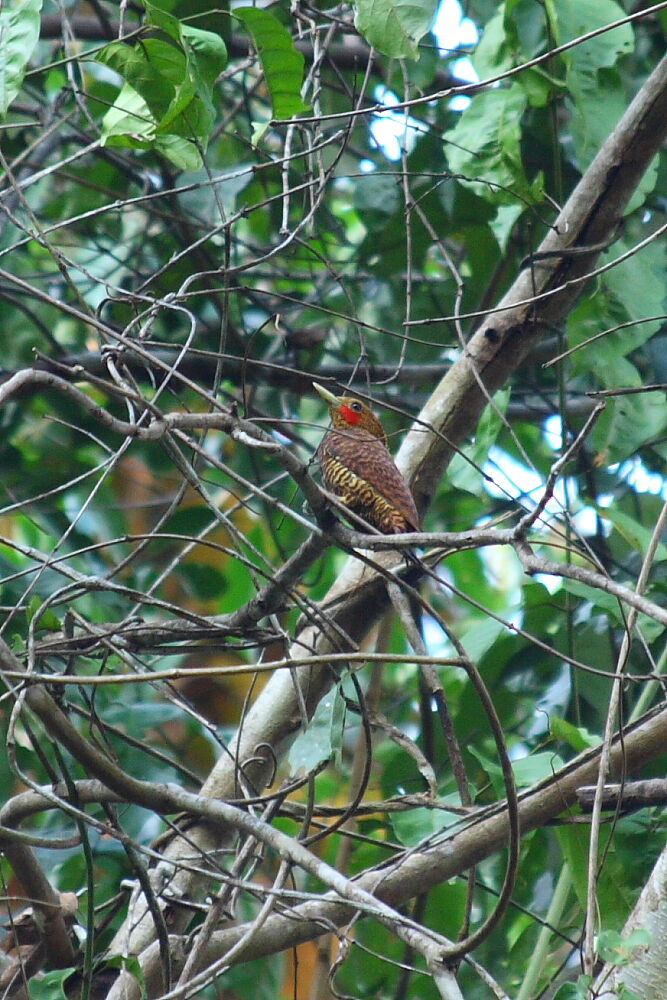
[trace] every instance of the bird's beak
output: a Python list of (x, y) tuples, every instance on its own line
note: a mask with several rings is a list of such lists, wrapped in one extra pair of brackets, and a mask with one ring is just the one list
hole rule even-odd
[(313, 382), (312, 385), (322, 398), (331, 406), (336, 406), (340, 405), (341, 399), (316, 382)]

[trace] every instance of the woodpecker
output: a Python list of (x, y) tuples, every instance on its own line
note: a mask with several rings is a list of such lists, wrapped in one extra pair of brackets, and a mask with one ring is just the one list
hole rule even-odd
[(397, 534), (420, 530), (420, 519), (409, 486), (396, 466), (388, 449), (386, 435), (379, 420), (365, 403), (352, 396), (337, 396), (317, 383), (313, 383), (315, 389), (329, 405), (332, 427), (328, 430), (318, 448), (318, 457), (324, 484), (350, 510), (383, 534)]

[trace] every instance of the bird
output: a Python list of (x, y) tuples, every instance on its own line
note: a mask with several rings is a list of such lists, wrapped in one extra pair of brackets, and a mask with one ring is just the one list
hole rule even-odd
[(366, 404), (353, 396), (337, 396), (314, 381), (313, 387), (328, 404), (332, 424), (319, 445), (318, 456), (324, 486), (339, 499), (351, 513), (357, 515), (382, 534), (398, 534), (420, 530), (420, 520), (410, 488), (395, 464), (388, 448), (386, 434), (379, 420)]

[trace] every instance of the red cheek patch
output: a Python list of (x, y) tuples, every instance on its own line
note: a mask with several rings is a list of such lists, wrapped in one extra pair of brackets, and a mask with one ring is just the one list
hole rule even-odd
[(362, 417), (362, 413), (356, 411), (345, 405), (340, 406), (340, 412), (346, 422), (353, 426), (357, 425), (360, 421)]

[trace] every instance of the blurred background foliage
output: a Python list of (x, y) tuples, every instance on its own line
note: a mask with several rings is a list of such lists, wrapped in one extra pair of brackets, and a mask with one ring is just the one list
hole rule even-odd
[[(667, 8), (567, 47), (567, 43), (637, 11), (613, 1), (418, 4), (418, 23), (384, 31), (359, 3), (357, 21), (376, 51), (355, 30), (352, 6), (302, 2), (236, 10), (233, 3), (58, 4), (16, 0), (6, 10), (0, 204), (0, 296), (3, 378), (32, 367), (60, 374), (121, 420), (135, 411), (119, 390), (126, 386), (160, 412), (207, 412), (214, 396), (311, 459), (328, 417), (309, 386), (313, 376), (369, 394), (386, 425), (392, 450), (483, 315), (509, 287), (618, 118), (664, 51)], [(297, 487), (265, 452), (213, 431), (155, 443), (121, 437), (61, 390), (28, 384), (0, 409), (0, 607), (3, 635), (41, 673), (75, 673), (83, 682), (60, 691), (72, 719), (129, 773), (196, 789), (229, 741), (263, 679), (246, 668), (281, 657), (306, 599), (321, 600), (346, 558), (332, 547), (307, 573), (274, 623), (274, 641), (154, 643), (130, 652), (113, 640), (129, 623), (196, 622), (242, 607), (308, 535), (309, 514)], [(632, 587), (666, 493), (665, 242), (658, 237), (667, 212), (667, 170), (662, 156), (637, 190), (619, 235), (562, 328), (550, 330), (452, 464), (425, 519), (428, 530), (457, 530), (514, 517), (537, 501), (549, 470), (592, 409), (591, 392), (651, 386), (652, 390), (613, 398), (560, 482), (539, 529), (539, 549), (553, 558), (589, 562)], [(424, 593), (478, 665), (493, 698), (521, 786), (530, 786), (601, 735), (626, 620), (615, 598), (571, 581), (525, 578), (511, 549), (454, 552)], [(587, 827), (527, 835), (512, 908), (474, 957), (516, 997), (538, 996), (567, 969), (574, 972), (585, 898)], [(372, 663), (359, 675), (367, 705), (412, 739), (434, 767), (439, 796), (455, 801), (456, 789), (443, 740), (399, 624), (388, 622), (369, 638), (369, 648), (406, 656), (403, 662)], [(56, 887), (81, 893), (81, 921), (93, 893), (99, 955), (126, 913), (123, 880), (134, 872), (123, 845), (100, 828), (88, 830), (89, 846), (37, 852)], [(662, 810), (644, 810), (605, 831), (599, 894), (602, 930), (620, 930), (665, 837)], [(435, 997), (435, 985), (389, 930), (368, 920), (355, 925), (350, 953), (335, 974), (336, 990), (357, 997)], [(336, 833), (320, 842), (321, 855), (350, 873), (366, 869), (457, 818), (418, 808), (361, 815), (349, 840)], [(314, 784), (315, 803), (340, 807), (351, 799), (365, 742), (357, 697), (347, 679), (310, 752), (331, 757)], [(443, 666), (440, 673), (477, 804), (504, 795), (493, 739), (463, 671)], [(79, 765), (30, 719), (15, 719), (5, 695), (1, 722), (16, 748), (0, 771), (3, 801), (31, 782), (84, 778)], [(229, 972), (224, 996), (307, 996), (318, 966), (308, 946), (297, 964), (283, 956)], [(665, 670), (664, 628), (641, 615), (627, 670), (623, 717), (630, 719), (664, 695), (645, 675)], [(366, 801), (377, 801), (425, 790), (417, 759), (385, 729), (376, 730)], [(416, 918), (455, 939), (465, 915), (465, 883), (457, 880), (414, 902)], [(165, 828), (160, 818), (135, 806), (98, 805), (89, 814), (146, 846)], [(572, 879), (560, 914), (551, 914), (543, 966), (526, 987), (525, 973), (564, 866)], [(491, 912), (502, 881), (502, 857), (479, 866), (472, 922)], [(113, 636), (75, 655), (48, 652), (48, 635), (108, 628)], [(66, 816), (46, 809), (24, 826), (51, 838), (72, 832)], [(422, 621), (428, 652), (447, 657), (453, 650), (434, 616)], [(659, 546), (651, 578), (651, 599), (662, 604), (667, 584), (667, 548)], [(169, 683), (122, 682), (123, 677), (179, 667), (182, 675)], [(467, 999), (487, 998), (490, 990), (464, 965), (460, 978)], [(556, 54), (513, 75), (509, 71), (558, 47)], [(88, 688), (84, 678), (100, 674), (119, 681)], [(21, 893), (3, 860), (4, 891)], [(296, 836), (301, 815), (276, 821)], [(227, 668), (216, 677), (196, 674), (202, 666)], [(474, 83), (500, 77), (502, 85), (477, 88)]]

